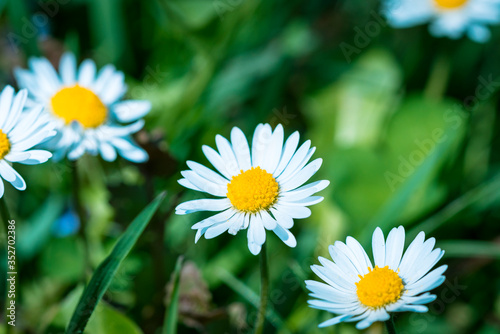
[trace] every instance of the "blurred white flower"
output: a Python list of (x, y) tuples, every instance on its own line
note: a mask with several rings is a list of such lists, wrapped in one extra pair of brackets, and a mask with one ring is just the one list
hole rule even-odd
[(324, 198), (313, 194), (329, 186), (329, 181), (318, 181), (302, 186), (319, 170), (323, 159), (317, 159), (307, 164), (315, 150), (308, 139), (297, 151), (299, 140), (299, 133), (295, 132), (284, 142), (284, 131), (282, 126), (278, 125), (273, 132), (270, 124), (259, 124), (254, 133), (251, 150), (243, 132), (235, 126), (231, 132), (231, 143), (221, 135), (216, 135), (216, 144), (219, 152), (207, 146), (202, 147), (204, 154), (220, 174), (198, 163), (191, 161), (186, 162), (191, 170), (181, 172), (184, 178), (178, 181), (182, 186), (222, 198), (218, 199), (200, 199), (182, 203), (176, 209), (176, 214), (186, 214), (199, 211), (223, 211), (195, 224), (192, 228), (197, 230), (196, 243), (203, 234), (208, 239), (216, 237), (226, 231), (233, 235), (242, 229), (248, 229), (248, 247), (253, 254), (259, 254), (266, 239), (266, 229), (271, 230), (286, 244), (291, 247), (296, 247), (296, 239), (289, 230), (294, 224), (293, 219), (308, 218), (311, 212), (308, 206), (321, 202)]
[(428, 272), (442, 257), (445, 252), (438, 248), (433, 250), (435, 243), (435, 239), (431, 238), (425, 241), (425, 232), (420, 232), (403, 255), (405, 236), (404, 227), (392, 228), (386, 242), (382, 231), (379, 227), (374, 231), (372, 243), (375, 268), (363, 248), (354, 238), (348, 237), (345, 243), (338, 241), (328, 249), (334, 262), (321, 257), (318, 258), (322, 265), (312, 265), (312, 269), (325, 283), (310, 280), (306, 282), (306, 286), (311, 292), (310, 296), (317, 299), (308, 301), (311, 307), (327, 311), (339, 315), (322, 323), (319, 327), (331, 326), (343, 322), (352, 322), (359, 321), (356, 326), (359, 329), (368, 328), (373, 322), (389, 320), (391, 312), (401, 312), (405, 311), (420, 312), (427, 312), (428, 308), (423, 305), (433, 301), (437, 297), (427, 292), (442, 284), (446, 278), (442, 275), (447, 268), (446, 264)]
[(396, 28), (406, 28), (421, 24), (430, 23), (429, 29), (431, 34), (437, 37), (447, 37), (453, 39), (457, 39), (461, 37), (465, 34), (471, 39), (479, 43), (483, 43), (489, 40), (491, 35), (490, 31), (486, 26), (500, 23), (500, 0), (423, 0), (419, 1), (409, 0), (386, 0), (384, 6), (384, 11), (389, 23)]
[(54, 152), (54, 159), (59, 160), (66, 156), (71, 160), (75, 160), (87, 153), (94, 155), (100, 154), (106, 162), (116, 160), (117, 152), (126, 159), (135, 162), (145, 162), (148, 157), (146, 152), (135, 144), (130, 135), (143, 128), (144, 122), (141, 118), (150, 111), (151, 105), (149, 101), (137, 100), (120, 101), (127, 89), (124, 80), (124, 74), (116, 70), (113, 65), (106, 65), (96, 75), (96, 65), (91, 59), (85, 59), (77, 70), (75, 55), (66, 52), (60, 60), (59, 75), (46, 58), (31, 58), (29, 62), (30, 71), (18, 68), (14, 71), (16, 78), (21, 87), (28, 89), (30, 98), (35, 102), (44, 105), (58, 132), (54, 138), (46, 144), (48, 149)]
[(12, 167), (10, 163), (19, 163), (29, 165), (34, 165), (46, 162), (53, 155), (49, 152), (44, 150), (30, 149), (34, 146), (55, 135), (55, 131), (53, 131), (53, 125), (43, 111), (43, 106), (36, 106), (32, 108), (25, 109), (25, 105), (28, 95), (26, 90), (21, 90), (17, 95), (12, 87), (6, 86), (0, 94), (0, 198), (4, 193), (4, 180), (10, 183), (18, 190), (26, 190), (26, 183), (19, 173)]

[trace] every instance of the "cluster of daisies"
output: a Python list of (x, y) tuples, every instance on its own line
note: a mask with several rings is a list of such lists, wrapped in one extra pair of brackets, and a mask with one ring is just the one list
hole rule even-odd
[(406, 28), (427, 23), (429, 23), (429, 30), (432, 35), (438, 37), (447, 37), (453, 39), (457, 39), (465, 35), (475, 42), (483, 43), (489, 40), (491, 33), (486, 25), (496, 25), (500, 23), (500, 0), (422, 0), (418, 1), (410, 0), (386, 0), (383, 6), (383, 10), (389, 24), (396, 28)]
[[(259, 254), (266, 239), (266, 230), (272, 231), (288, 246), (295, 247), (298, 241), (290, 231), (295, 220), (309, 217), (312, 211), (307, 207), (321, 202), (323, 197), (314, 195), (329, 186), (329, 180), (306, 183), (320, 168), (322, 159), (310, 160), (315, 150), (309, 139), (299, 146), (299, 133), (295, 132), (285, 140), (283, 127), (279, 125), (273, 130), (269, 124), (259, 124), (255, 130), (250, 146), (241, 130), (236, 127), (232, 129), (230, 141), (219, 135), (215, 136), (217, 150), (203, 145), (203, 152), (216, 171), (192, 161), (187, 162), (189, 169), (181, 173), (183, 178), (178, 181), (184, 187), (209, 194), (218, 198), (205, 198), (181, 203), (176, 209), (176, 214), (187, 214), (200, 211), (219, 212), (191, 226), (196, 230), (196, 242), (202, 235), (209, 240), (227, 231), (233, 235), (242, 230), (247, 229), (248, 248), (252, 254)], [(321, 309), (339, 315), (319, 325), (323, 327), (337, 324), (343, 321), (359, 321), (356, 327), (361, 330), (375, 322), (388, 320), (391, 312), (415, 311), (424, 313), (428, 310), (425, 305), (437, 297), (427, 292), (444, 282), (445, 265), (430, 271), (443, 255), (444, 251), (434, 248), (435, 238), (426, 239), (422, 231), (403, 254), (406, 233), (402, 226), (391, 230), (386, 241), (380, 227), (373, 234), (373, 247), (374, 265), (359, 242), (349, 236), (344, 244), (338, 240), (329, 249), (333, 262), (320, 256), (321, 266), (315, 265), (311, 268), (324, 282), (306, 281), (306, 285), (314, 299), (309, 301), (311, 307)]]
[[(108, 65), (97, 71), (94, 61), (86, 60), (77, 68), (75, 56), (67, 52), (62, 56), (57, 72), (47, 59), (34, 58), (29, 61), (29, 69), (16, 69), (15, 75), (21, 90), (17, 95), (11, 86), (4, 88), (0, 96), (0, 194), (4, 193), (3, 179), (21, 191), (27, 187), (25, 182), (10, 163), (39, 164), (51, 158), (76, 160), (84, 154), (99, 155), (107, 161), (113, 161), (119, 155), (133, 162), (144, 162), (148, 157), (146, 152), (135, 144), (131, 136), (144, 126), (142, 118), (151, 108), (149, 101), (121, 100), (126, 92), (123, 73)], [(207, 146), (201, 148), (215, 170), (193, 161), (186, 162), (190, 170), (183, 171), (179, 183), (186, 188), (206, 193), (214, 197), (188, 201), (177, 206), (176, 213), (182, 215), (203, 211), (215, 213), (191, 226), (196, 230), (196, 243), (203, 235), (208, 240), (226, 232), (235, 236), (240, 230), (246, 230), (249, 250), (254, 255), (261, 253), (269, 229), (290, 248), (298, 244), (291, 230), (295, 219), (303, 219), (312, 215), (309, 207), (322, 201), (323, 197), (314, 195), (329, 186), (329, 181), (323, 180), (307, 183), (322, 165), (322, 159), (311, 160), (315, 149), (308, 140), (299, 145), (300, 137), (297, 131), (285, 139), (284, 129), (280, 124), (273, 129), (269, 124), (258, 124), (250, 144), (242, 130), (236, 127), (232, 129), (229, 140), (217, 134), (215, 140), (217, 150)], [(443, 251), (434, 248), (435, 242), (433, 238), (425, 240), (423, 233), (419, 234), (403, 255), (405, 236), (403, 227), (392, 229), (386, 240), (378, 227), (373, 234), (373, 264), (360, 243), (350, 236), (345, 243), (338, 241), (329, 248), (332, 261), (319, 257), (320, 264), (311, 267), (323, 282), (307, 281), (306, 285), (314, 299), (309, 302), (311, 307), (325, 310), (338, 315), (319, 326), (329, 326), (344, 321), (358, 321), (357, 328), (366, 328), (374, 322), (387, 320), (391, 312), (405, 311), (426, 312), (426, 305), (437, 297), (427, 292), (443, 283), (446, 265), (430, 271), (443, 255)]]

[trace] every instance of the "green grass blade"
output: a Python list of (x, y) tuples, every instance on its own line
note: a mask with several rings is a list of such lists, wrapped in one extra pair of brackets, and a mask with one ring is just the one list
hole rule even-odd
[(426, 178), (432, 173), (455, 142), (461, 133), (458, 131), (450, 131), (447, 132), (448, 138), (436, 146), (421, 165), (415, 171), (388, 201), (385, 205), (364, 230), (361, 237), (363, 243), (368, 244), (372, 234), (376, 227), (379, 227), (387, 233), (390, 228), (396, 226), (398, 222), (402, 212), (404, 212), (405, 205), (409, 202), (412, 196)]
[(66, 330), (66, 334), (82, 333), (92, 313), (99, 302), (102, 298), (117, 271), (120, 264), (130, 251), (158, 208), (165, 196), (163, 192), (141, 212), (133, 221), (117, 242), (111, 253), (99, 266), (96, 270), (84, 291), (73, 314), (69, 324)]
[(495, 258), (500, 259), (500, 244), (486, 241), (457, 240), (448, 240), (439, 242), (437, 246), (445, 250), (444, 257), (467, 258), (481, 257), (486, 258)]
[(183, 258), (184, 257), (180, 256), (177, 261), (174, 272), (172, 293), (168, 304), (165, 316), (165, 323), (163, 329), (163, 334), (177, 334), (178, 310), (179, 301), (180, 281), (180, 277), (182, 266)]
[(489, 180), (459, 197), (435, 214), (422, 222), (413, 228), (408, 233), (409, 239), (413, 238), (421, 231), (429, 233), (435, 230), (445, 223), (450, 221), (460, 213), (472, 206), (481, 204), (482, 205), (488, 207), (495, 203), (499, 200), (500, 196), (498, 189), (500, 186), (500, 175), (497, 175)]

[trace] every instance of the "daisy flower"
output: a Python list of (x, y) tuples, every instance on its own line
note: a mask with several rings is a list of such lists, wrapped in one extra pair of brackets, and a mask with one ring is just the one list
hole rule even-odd
[(113, 65), (106, 65), (96, 75), (96, 64), (90, 59), (84, 60), (77, 70), (75, 55), (66, 52), (59, 62), (59, 75), (46, 58), (30, 58), (29, 63), (30, 70), (20, 69), (15, 69), (15, 76), (20, 86), (29, 90), (31, 100), (45, 106), (48, 114), (54, 123), (58, 134), (45, 146), (54, 153), (54, 159), (59, 160), (65, 157), (74, 161), (86, 153), (93, 155), (99, 154), (107, 161), (114, 161), (118, 154), (127, 159), (134, 162), (145, 162), (148, 157), (146, 152), (135, 144), (130, 135), (140, 130), (145, 123), (141, 118), (151, 110), (151, 102), (140, 100), (120, 101), (127, 89), (124, 80), (124, 74), (116, 70)]
[(345, 243), (338, 241), (329, 247), (330, 254), (334, 262), (319, 256), (320, 265), (312, 265), (312, 269), (325, 283), (310, 280), (306, 282), (306, 286), (311, 292), (310, 296), (317, 299), (308, 301), (311, 307), (324, 310), (339, 315), (322, 323), (319, 327), (331, 326), (343, 322), (352, 322), (359, 321), (356, 326), (359, 330), (366, 328), (376, 321), (387, 321), (390, 317), (389, 313), (406, 311), (419, 312), (427, 312), (428, 308), (423, 305), (433, 301), (437, 297), (428, 292), (443, 283), (446, 278), (442, 275), (447, 268), (446, 264), (429, 272), (442, 257), (444, 253), (440, 248), (434, 249), (435, 239), (431, 238), (426, 241), (424, 232), (420, 232), (403, 255), (405, 236), (404, 227), (392, 228), (386, 241), (381, 229), (377, 228), (373, 234), (372, 244), (375, 267), (371, 262), (363, 248), (354, 238), (348, 237)]
[(208, 239), (216, 237), (226, 231), (234, 235), (241, 229), (248, 229), (248, 247), (254, 255), (259, 254), (266, 239), (266, 230), (272, 230), (287, 246), (296, 247), (296, 239), (289, 230), (294, 225), (294, 219), (308, 218), (311, 213), (309, 206), (323, 201), (323, 197), (311, 195), (329, 186), (329, 181), (319, 181), (304, 185), (318, 170), (323, 162), (321, 158), (308, 163), (315, 150), (309, 139), (297, 149), (299, 141), (299, 133), (295, 132), (284, 143), (284, 130), (280, 124), (272, 131), (270, 124), (259, 124), (254, 133), (251, 150), (243, 132), (235, 126), (231, 132), (231, 142), (219, 135), (216, 136), (217, 151), (207, 146), (202, 147), (203, 153), (220, 174), (196, 162), (188, 161), (187, 165), (191, 170), (180, 172), (184, 178), (178, 182), (185, 187), (219, 197), (219, 199), (202, 199), (185, 202), (176, 207), (176, 213), (181, 215), (199, 211), (222, 211), (195, 224), (192, 228), (197, 230), (195, 242), (203, 235)]
[(19, 163), (29, 165), (34, 165), (46, 162), (53, 155), (49, 152), (44, 150), (33, 150), (32, 147), (55, 135), (53, 130), (53, 126), (43, 112), (43, 106), (38, 106), (29, 109), (25, 109), (25, 105), (28, 95), (26, 90), (21, 90), (17, 95), (12, 87), (6, 86), (0, 94), (0, 198), (4, 193), (4, 184), (2, 180), (9, 182), (18, 190), (26, 190), (26, 183), (19, 173), (12, 167), (10, 163)]
[(437, 37), (447, 37), (453, 39), (457, 39), (461, 37), (465, 34), (471, 39), (479, 43), (483, 43), (489, 40), (491, 34), (486, 25), (491, 24), (498, 24), (500, 21), (500, 0), (424, 0), (420, 1), (408, 0), (387, 0), (385, 4), (385, 10), (388, 21), (393, 27), (400, 28), (405, 28), (430, 22), (429, 30), (431, 34)]

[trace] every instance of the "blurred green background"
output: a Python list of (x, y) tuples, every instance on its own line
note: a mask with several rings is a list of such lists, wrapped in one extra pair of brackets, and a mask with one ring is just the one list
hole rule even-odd
[[(386, 234), (392, 227), (404, 224), (409, 242), (421, 229), (438, 240), (437, 246), (446, 250), (447, 282), (435, 290), (438, 297), (427, 314), (400, 314), (395, 319), (400, 333), (500, 333), (500, 152), (498, 91), (500, 87), (500, 28), (494, 27), (491, 41), (483, 45), (464, 39), (455, 41), (430, 37), (425, 26), (402, 30), (391, 29), (379, 15), (380, 2), (355, 0), (266, 1), (252, 0), (0, 0), (0, 83), (15, 85), (11, 71), (16, 66), (24, 66), (30, 56), (46, 56), (56, 65), (63, 50), (75, 51), (79, 59), (93, 58), (100, 67), (111, 62), (126, 74), (130, 98), (151, 100), (153, 106), (144, 130), (135, 138), (150, 154), (149, 162), (136, 166), (122, 159), (110, 164), (89, 156), (80, 160), (83, 195), (90, 219), (86, 230), (93, 269), (103, 260), (135, 215), (162, 190), (168, 190), (166, 201), (126, 259), (87, 327), (87, 334), (160, 333), (171, 289), (171, 276), (177, 257), (184, 256), (179, 302), (179, 333), (252, 333), (259, 290), (258, 259), (247, 250), (246, 232), (195, 243), (191, 225), (207, 215), (203, 213), (177, 217), (172, 211), (179, 202), (204, 196), (176, 184), (187, 159), (209, 164), (200, 149), (203, 144), (214, 146), (216, 133), (228, 137), (233, 126), (238, 126), (250, 137), (257, 123), (284, 124), (286, 136), (299, 129), (302, 141), (310, 138), (324, 164), (313, 180), (328, 179), (332, 185), (321, 193), (326, 200), (312, 208), (312, 217), (296, 221), (292, 231), (299, 241), (296, 249), (290, 249), (268, 232), (272, 308), (264, 333), (357, 333), (352, 323), (318, 330), (317, 325), (333, 315), (308, 308), (304, 279), (316, 279), (309, 268), (319, 255), (328, 257), (327, 246), (352, 234), (369, 250), (373, 229), (380, 225)], [(17, 222), (18, 288), (17, 333), (63, 333), (83, 288), (83, 244), (80, 235), (65, 230), (71, 208), (71, 165), (51, 162), (38, 166), (17, 166), (29, 185), (23, 194), (8, 188), (5, 195)], [(383, 333), (382, 324), (375, 324), (365, 332)]]

